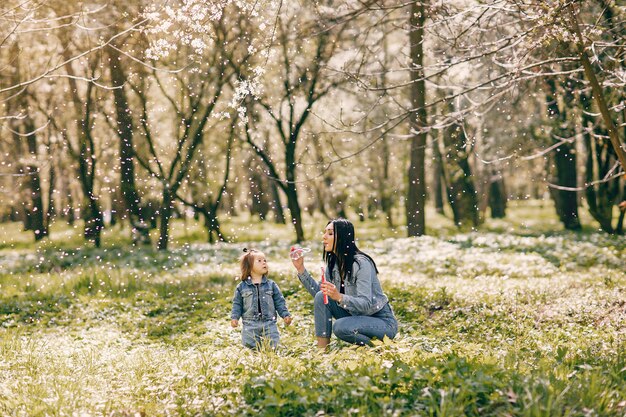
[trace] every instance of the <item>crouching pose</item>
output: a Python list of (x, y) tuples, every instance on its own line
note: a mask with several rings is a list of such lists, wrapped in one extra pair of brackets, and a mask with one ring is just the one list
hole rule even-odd
[(382, 290), (376, 265), (372, 258), (358, 249), (355, 243), (354, 225), (346, 219), (334, 219), (327, 224), (323, 237), (323, 258), (326, 264), (325, 275), (328, 281), (318, 283), (304, 267), (304, 257), (290, 257), (298, 273), (298, 277), (305, 288), (314, 298), (314, 321), (318, 347), (325, 348), (330, 342), (331, 332), (340, 339), (353, 344), (370, 345), (373, 338), (381, 339), (385, 336), (392, 338), (396, 337), (398, 325), (387, 297)]

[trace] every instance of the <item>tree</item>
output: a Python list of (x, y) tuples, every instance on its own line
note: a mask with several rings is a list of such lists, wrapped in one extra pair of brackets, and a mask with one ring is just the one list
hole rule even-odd
[(425, 1), (414, 1), (411, 6), (409, 25), (411, 92), (411, 102), (412, 106), (409, 119), (412, 138), (410, 144), (410, 161), (408, 175), (408, 189), (406, 201), (407, 230), (409, 236), (418, 236), (426, 233), (425, 213), (426, 201), (425, 157), (426, 139), (427, 135), (425, 129), (427, 125), (425, 73), (424, 68), (424, 26), (426, 19), (426, 12)]
[(489, 203), (491, 217), (495, 219), (506, 217), (506, 206), (507, 200), (503, 175), (494, 171), (489, 181), (488, 203)]
[(573, 102), (572, 85), (566, 82), (562, 91), (563, 98), (559, 100), (555, 79), (546, 78), (547, 88), (546, 96), (548, 116), (552, 123), (552, 128), (550, 133), (554, 146), (553, 158), (555, 171), (557, 188), (552, 191), (557, 213), (565, 228), (569, 230), (580, 230), (581, 226), (578, 213), (578, 202), (576, 192), (570, 191), (577, 188), (577, 167), (574, 143), (574, 130), (570, 123), (567, 113)]
[[(25, 230), (32, 230), (36, 241), (48, 236), (48, 227), (45, 217), (38, 159), (38, 145), (37, 134), (38, 130), (32, 117), (28, 96), (24, 93), (15, 96), (8, 101), (8, 110), (22, 116), (9, 120), (10, 131), (13, 137), (14, 144), (19, 161), (26, 161), (17, 165), (17, 174), (24, 177), (27, 192), (22, 204)], [(10, 54), (14, 61), (11, 82), (19, 85), (22, 76), (21, 72), (22, 68), (21, 63), (23, 57), (16, 41), (12, 46)]]
[[(85, 200), (84, 235), (86, 239), (93, 240), (96, 247), (100, 247), (101, 241), (101, 232), (104, 226), (103, 215), (98, 197), (95, 191), (97, 153), (95, 138), (93, 133), (95, 108), (94, 93), (95, 84), (91, 82), (87, 83), (84, 93), (82, 95), (77, 82), (78, 76), (72, 65), (71, 56), (71, 35), (66, 32), (61, 35), (64, 58), (66, 62), (65, 68), (69, 76), (67, 80), (69, 88), (69, 96), (73, 107), (76, 130), (76, 144), (74, 144), (66, 128), (60, 127), (60, 132), (66, 140), (67, 148), (78, 164), (78, 178), (80, 182)], [(97, 61), (91, 60), (84, 78), (94, 80), (97, 69)]]
[(444, 151), (442, 161), (442, 168), (445, 172), (447, 197), (452, 209), (455, 224), (460, 227), (467, 226), (477, 227), (479, 223), (478, 206), (477, 196), (469, 163), (468, 152), (469, 147), (462, 122), (448, 128), (444, 131), (443, 140)]
[(333, 79), (323, 70), (330, 60), (338, 51), (346, 24), (331, 26), (326, 23), (322, 15), (315, 16), (313, 20), (301, 22), (298, 26), (306, 28), (302, 31), (293, 30), (295, 20), (306, 16), (306, 9), (292, 11), (292, 15), (279, 17), (277, 21), (278, 43), (275, 47), (278, 56), (273, 65), (276, 72), (268, 72), (269, 76), (279, 79), (280, 91), (268, 90), (257, 99), (248, 101), (250, 111), (255, 112), (261, 109), (272, 124), (281, 149), (284, 167), (281, 169), (278, 164), (279, 156), (270, 154), (268, 146), (263, 146), (254, 132), (254, 118), (248, 118), (246, 132), (247, 141), (266, 166), (268, 176), (273, 179), (285, 195), (298, 242), (305, 239), (302, 224), (302, 211), (297, 188), (297, 150), (306, 124), (316, 103), (339, 86), (341, 82)]
[(126, 87), (128, 79), (123, 66), (119, 46), (113, 43), (106, 48), (108, 54), (110, 78), (112, 82), (116, 120), (114, 129), (119, 139), (120, 186), (125, 208), (132, 230), (133, 242), (143, 244), (150, 244), (149, 230), (150, 221), (147, 211), (142, 208), (141, 199), (135, 183), (135, 160), (134, 137), (135, 125), (131, 113), (131, 108), (127, 96)]
[[(432, 38), (437, 40), (437, 59), (425, 60), (419, 68), (421, 75), (410, 80), (411, 87), (417, 91), (416, 82), (427, 81), (434, 91), (440, 91), (450, 85), (454, 85), (453, 89), (441, 97), (433, 94), (434, 99), (429, 102), (425, 101), (389, 118), (389, 125), (406, 115), (417, 114), (421, 108), (430, 109), (461, 97), (470, 104), (447, 117), (438, 117), (429, 125), (422, 126), (421, 130), (440, 129), (455, 123), (460, 119), (479, 112), (483, 115), (494, 109), (509, 117), (516, 111), (502, 99), (507, 95), (519, 95), (518, 88), (531, 80), (555, 79), (557, 83), (565, 83), (573, 74), (584, 73), (618, 159), (623, 160), (621, 146), (611, 108), (617, 111), (619, 100), (611, 101), (606, 90), (602, 91), (602, 84), (624, 86), (623, 73), (624, 57), (617, 52), (624, 38), (615, 19), (612, 4), (602, 0), (584, 3), (565, 0), (520, 2), (516, 0), (504, 1), (451, 2), (428, 8)], [(554, 192), (567, 208), (562, 211), (568, 228), (577, 228), (576, 214), (570, 207), (576, 196), (566, 189), (575, 188), (575, 159), (565, 142), (551, 149), (559, 170), (564, 177), (556, 181), (558, 187), (566, 188)], [(411, 18), (421, 17), (422, 1), (409, 2), (412, 9)], [(603, 22), (597, 17), (603, 12), (608, 30), (599, 30), (594, 26)], [(388, 93), (407, 84), (402, 80), (386, 87)], [(391, 14), (393, 8), (403, 7), (387, 3), (378, 4)], [(366, 81), (367, 73), (355, 74), (363, 81), (362, 86), (371, 91)], [(413, 57), (420, 58), (420, 51), (412, 41)], [(416, 39), (424, 40), (419, 31), (414, 31)], [(416, 161), (421, 158), (415, 153)], [(595, 62), (605, 62), (599, 66)]]
[[(615, 228), (612, 223), (613, 208), (618, 199), (620, 192), (619, 178), (614, 178), (615, 169), (620, 162), (617, 156), (619, 145), (615, 147), (608, 131), (603, 127), (606, 113), (599, 112), (592, 96), (596, 93), (598, 86), (590, 91), (584, 86), (584, 82), (579, 82), (579, 96), (582, 109), (581, 113), (583, 141), (587, 153), (585, 175), (586, 183), (584, 190), (590, 213), (605, 231), (612, 233), (621, 233), (623, 227), (624, 211), (621, 211)], [(610, 81), (602, 83), (607, 86), (602, 89), (602, 97), (608, 97), (610, 102), (615, 103), (621, 103), (626, 97), (623, 90), (610, 88), (614, 85), (619, 85), (620, 79), (614, 72), (626, 69), (626, 61), (619, 58), (619, 44), (623, 38), (623, 31), (615, 17), (613, 6), (604, 0), (596, 1), (602, 8), (602, 19), (599, 23), (604, 41), (602, 49), (593, 59), (602, 65), (592, 66), (590, 62), (586, 67), (598, 71), (603, 71), (609, 75)], [(621, 115), (621, 124), (626, 127), (626, 111), (622, 110)], [(619, 123), (620, 115), (616, 114), (617, 106), (613, 104), (611, 109)], [(577, 18), (575, 24), (579, 30), (576, 35), (581, 35)], [(581, 51), (583, 55), (587, 55), (587, 49)], [(625, 129), (622, 136), (626, 137)], [(601, 114), (600, 119), (595, 115)]]
[[(191, 189), (191, 200), (186, 200), (181, 197), (178, 197), (184, 204), (192, 208), (198, 213), (204, 215), (204, 225), (207, 232), (207, 238), (208, 242), (212, 243), (218, 240), (223, 241), (228, 240), (221, 228), (217, 212), (227, 191), (231, 169), (232, 157), (235, 136), (237, 131), (236, 126), (236, 119), (230, 123), (228, 136), (224, 150), (220, 146), (215, 155), (206, 154), (211, 151), (206, 150), (207, 146), (199, 151), (197, 157), (198, 164), (196, 169), (192, 169), (191, 175), (195, 175), (189, 186)], [(213, 178), (213, 171), (217, 168), (215, 162), (225, 153), (225, 165), (222, 170), (223, 176), (217, 192), (212, 190), (217, 181)], [(212, 129), (212, 138), (214, 142), (211, 147), (216, 148), (215, 142), (221, 142), (221, 135), (214, 133), (219, 130), (214, 127)]]
[[(222, 97), (232, 84), (237, 72), (232, 68), (242, 68), (250, 58), (250, 52), (245, 42), (237, 42), (252, 29), (246, 26), (250, 23), (236, 6), (222, 10), (219, 19), (209, 21), (210, 28), (208, 36), (201, 48), (192, 43), (176, 49), (168, 59), (162, 57), (159, 61), (162, 65), (169, 64), (172, 68), (191, 67), (188, 71), (174, 71), (162, 76), (153, 70), (152, 75), (153, 86), (141, 79), (141, 84), (134, 84), (133, 89), (141, 103), (140, 117), (148, 154), (148, 158), (137, 155), (140, 165), (162, 184), (161, 206), (159, 210), (160, 224), (160, 233), (158, 244), (160, 250), (167, 250), (169, 238), (169, 224), (176, 200), (187, 201), (179, 192), (187, 180), (198, 149), (204, 140), (212, 117), (219, 115), (219, 110), (228, 106)], [(167, 102), (175, 116), (170, 138), (169, 144), (155, 134), (158, 125), (150, 105), (149, 92), (151, 88), (158, 89), (161, 98)], [(211, 218), (213, 209), (208, 209), (204, 203), (195, 203), (196, 208), (207, 208), (207, 215)], [(214, 219), (207, 224), (216, 224)]]
[[(569, 18), (566, 24), (569, 23), (575, 35), (575, 45), (587, 79), (593, 92), (593, 96), (599, 109), (611, 143), (623, 169), (626, 171), (626, 151), (624, 150), (622, 141), (619, 139), (619, 135), (612, 116), (610, 113), (606, 98), (588, 54), (588, 50), (590, 46), (582, 32), (579, 21), (580, 19), (580, 7), (573, 3), (566, 3), (569, 14)], [(611, 25), (611, 17), (607, 15), (607, 9), (611, 11), (611, 7), (603, 1), (598, 2), (605, 8), (604, 14)], [(620, 60), (622, 70), (625, 66), (623, 55)], [(615, 38), (613, 40), (618, 42), (621, 40)], [(625, 84), (622, 80), (622, 87)]]

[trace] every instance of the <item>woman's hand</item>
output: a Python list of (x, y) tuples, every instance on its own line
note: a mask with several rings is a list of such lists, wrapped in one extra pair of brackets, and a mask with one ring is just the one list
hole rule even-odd
[(292, 316), (288, 316), (283, 319), (286, 326), (289, 326), (292, 322)]
[(320, 284), (320, 290), (329, 297), (333, 300), (339, 302), (342, 298), (342, 294), (338, 291), (336, 286), (330, 282), (325, 282)]
[(240, 320), (237, 320), (231, 319), (231, 326), (234, 328), (238, 327), (239, 321)]
[[(305, 271), (304, 262), (304, 256), (296, 257), (296, 260), (295, 258), (290, 256), (292, 263), (296, 269), (299, 275)], [(293, 252), (293, 247), (292, 250)]]

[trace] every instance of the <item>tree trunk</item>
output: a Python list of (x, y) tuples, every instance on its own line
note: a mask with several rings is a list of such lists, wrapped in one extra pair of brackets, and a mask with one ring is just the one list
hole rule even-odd
[[(93, 173), (95, 169), (95, 160), (92, 160), (94, 155), (87, 155), (88, 151), (85, 142), (89, 140), (81, 137), (81, 151), (78, 159), (79, 165), (79, 177), (80, 181), (86, 201), (85, 205), (87, 212), (84, 218), (84, 235), (85, 239), (94, 241), (95, 247), (100, 247), (100, 234), (104, 226), (103, 217), (97, 198), (94, 193)], [(88, 135), (84, 130), (78, 134), (82, 136)], [(88, 165), (91, 160), (92, 168), (91, 173)], [(85, 125), (83, 129), (89, 129)]]
[(619, 235), (623, 235), (624, 234), (623, 227), (626, 210), (622, 210), (619, 215), (617, 224), (615, 229), (615, 233)]
[(386, 195), (382, 197), (381, 203), (381, 207), (383, 212), (385, 216), (386, 223), (388, 228), (394, 228), (393, 215), (393, 200), (391, 196), (387, 193)]
[[(80, 97), (75, 74), (72, 64), (69, 38), (63, 38), (63, 55), (66, 60), (65, 68), (70, 77), (67, 78), (69, 89), (75, 112), (75, 122), (77, 127), (78, 141), (78, 151), (74, 150), (70, 140), (66, 137), (66, 143), (70, 151), (78, 161), (80, 182), (86, 202), (85, 206), (88, 212), (85, 216), (84, 231), (84, 237), (88, 240), (93, 240), (97, 248), (100, 246), (100, 234), (103, 227), (103, 218), (94, 189), (95, 174), (97, 161), (95, 145), (92, 134), (92, 121), (93, 103), (92, 92), (94, 84), (88, 82), (84, 99)], [(97, 63), (91, 63), (90, 68), (92, 76), (95, 72)]]
[(433, 153), (435, 156), (432, 167), (433, 169), (433, 192), (434, 202), (435, 208), (437, 213), (443, 215), (444, 213), (444, 184), (442, 172), (442, 165), (441, 154), (439, 150), (439, 143), (437, 138), (433, 138), (432, 145)]
[(295, 161), (296, 139), (292, 134), (286, 148), (285, 157), (286, 184), (284, 190), (287, 198), (287, 202), (290, 213), (291, 221), (294, 226), (296, 233), (296, 241), (300, 242), (304, 241), (304, 233), (302, 223), (301, 209), (298, 199), (296, 183), (296, 165)]
[(507, 200), (503, 175), (501, 174), (492, 173), (489, 183), (489, 190), (488, 194), (491, 217), (495, 219), (500, 218), (504, 218), (506, 214), (506, 206)]
[(169, 236), (169, 224), (171, 217), (173, 209), (173, 198), (166, 184), (163, 191), (163, 198), (161, 207), (160, 212), (160, 234), (157, 246), (159, 250), (167, 250), (168, 246)]
[[(30, 191), (30, 210), (26, 213), (28, 218), (28, 230), (32, 230), (36, 241), (39, 241), (48, 235), (48, 229), (45, 223), (40, 175), (37, 165), (33, 162), (26, 165), (26, 172), (28, 180), (28, 187)], [(22, 125), (26, 139), (30, 161), (36, 161), (37, 157), (37, 143), (35, 131), (36, 129), (33, 120), (27, 116)]]
[(281, 203), (278, 186), (276, 185), (275, 180), (271, 180), (270, 185), (272, 196), (272, 201), (270, 201), (270, 205), (274, 213), (274, 222), (278, 224), (285, 224), (286, 222), (283, 208)]
[(390, 229), (394, 227), (393, 222), (392, 210), (393, 208), (393, 200), (392, 196), (393, 190), (390, 186), (390, 176), (389, 172), (390, 164), (390, 152), (387, 138), (383, 136), (382, 143), (382, 178), (379, 183), (379, 191), (380, 207), (385, 215), (387, 225)]
[[(581, 99), (584, 111), (582, 116), (583, 132), (583, 140), (586, 150), (586, 180), (585, 195), (590, 214), (600, 225), (603, 230), (609, 233), (614, 233), (612, 223), (613, 207), (619, 194), (619, 180), (617, 179), (607, 182), (600, 182), (594, 185), (589, 185), (604, 178), (605, 178), (615, 161), (615, 155), (612, 148), (606, 140), (606, 131), (597, 126), (594, 127), (594, 121), (592, 116), (591, 99), (586, 95), (581, 93)], [(595, 133), (597, 138), (592, 137), (591, 130)]]
[[(556, 183), (560, 187), (573, 189), (577, 188), (577, 169), (575, 147), (573, 143), (566, 142), (562, 139), (573, 138), (574, 132), (567, 118), (566, 107), (572, 103), (572, 86), (568, 83), (564, 86), (563, 99), (563, 111), (559, 107), (557, 84), (554, 79), (548, 77), (546, 81), (548, 88), (548, 92), (546, 96), (548, 116), (553, 123), (553, 130), (551, 135), (553, 143), (563, 142), (554, 151), (554, 160)], [(569, 230), (580, 230), (581, 226), (578, 214), (578, 201), (576, 191), (564, 189), (557, 189), (552, 193), (555, 203), (555, 207), (558, 215), (565, 228)]]
[(263, 177), (255, 170), (249, 175), (250, 201), (250, 211), (251, 215), (258, 214), (261, 221), (265, 220), (269, 211), (269, 203), (263, 190), (268, 188), (263, 186)]
[[(577, 187), (576, 155), (573, 151), (573, 146), (569, 144), (563, 144), (556, 148), (554, 158), (556, 171), (557, 185), (573, 189)], [(565, 228), (569, 230), (580, 230), (581, 226), (578, 214), (578, 199), (575, 191), (557, 189), (555, 191), (556, 197), (555, 202), (557, 205), (557, 213)]]
[[(381, 209), (385, 215), (386, 221), (388, 228), (394, 228), (393, 215), (393, 196), (394, 190), (390, 184), (391, 180), (390, 175), (390, 160), (391, 154), (389, 146), (389, 141), (386, 133), (381, 140), (382, 150), (382, 181), (380, 181), (380, 188), (379, 192), (380, 204)], [(382, 66), (380, 76), (380, 84), (382, 89), (387, 89), (387, 80), (389, 61), (393, 59), (389, 48), (388, 31), (384, 22), (381, 27), (382, 31), (382, 45), (383, 53)], [(384, 106), (382, 110), (385, 114), (386, 119), (387, 108)]]
[(75, 220), (74, 203), (72, 195), (68, 185), (67, 214), (67, 219), (68, 225), (73, 226), (75, 222)]
[(425, 217), (426, 190), (424, 165), (426, 140), (426, 134), (423, 130), (427, 123), (427, 117), (425, 105), (426, 95), (423, 66), (423, 44), (425, 16), (425, 2), (417, 1), (412, 3), (409, 21), (409, 33), (411, 68), (411, 103), (412, 109), (409, 120), (411, 134), (410, 151), (410, 163), (408, 171), (408, 191), (406, 201), (407, 231), (409, 236), (417, 236), (425, 234), (426, 230)]
[(211, 210), (205, 214), (205, 226), (207, 230), (208, 238), (209, 243), (214, 243), (213, 235), (215, 234), (216, 239), (220, 241), (224, 241), (226, 240), (221, 230), (220, 224), (218, 219), (216, 213)]
[[(100, 247), (101, 240), (100, 235), (104, 225), (102, 212), (100, 209), (97, 198), (94, 193), (93, 174), (89, 172), (88, 161), (92, 156), (87, 156), (87, 150), (84, 144), (85, 138), (81, 139), (82, 144), (79, 159), (79, 176), (86, 202), (85, 204), (87, 212), (84, 217), (84, 235), (85, 239), (93, 241), (96, 247)], [(79, 132), (79, 135), (86, 135), (86, 132)]]
[[(26, 166), (24, 170), (18, 162), (21, 172), (26, 174), (26, 180), (28, 183), (30, 201), (24, 205), (28, 208), (24, 211), (26, 223), (25, 224), (27, 230), (32, 230), (36, 241), (39, 241), (48, 235), (48, 229), (44, 217), (43, 202), (39, 169), (36, 164), (37, 159), (37, 141), (35, 124), (29, 114), (29, 105), (26, 96), (26, 92), (22, 92), (12, 99), (6, 100), (8, 102), (2, 105), (9, 111), (18, 109), (27, 116), (20, 122), (18, 118), (13, 124), (13, 136), (19, 157), (22, 151), (21, 140), (25, 135), (29, 162)], [(22, 53), (17, 42), (14, 42), (10, 48), (10, 54), (15, 60), (9, 68), (12, 73), (10, 77), (12, 83), (16, 85), (20, 83), (22, 77), (20, 62)]]
[(54, 194), (56, 178), (56, 172), (53, 164), (52, 163), (49, 172), (49, 182), (48, 195), (47, 197), (48, 201), (48, 205), (46, 217), (46, 227), (49, 228), (50, 223), (56, 215), (56, 207), (54, 199)]
[(84, 220), (84, 237), (88, 240), (92, 240), (98, 249), (101, 245), (101, 232), (104, 227), (103, 215), (93, 194), (91, 194), (87, 199), (88, 212), (87, 213)]
[[(624, 228), (623, 230), (625, 216), (626, 214), (626, 208), (622, 209), (621, 209), (615, 229), (615, 233), (621, 235), (625, 234), (624, 233)], [(626, 201), (626, 182), (622, 188), (622, 201)]]
[(579, 56), (583, 65), (584, 73), (590, 84), (593, 92), (593, 97), (595, 100), (605, 125), (611, 144), (622, 167), (626, 172), (626, 153), (623, 146), (620, 142), (619, 136), (610, 111), (603, 93), (602, 87), (597, 78), (590, 60), (586, 51), (586, 42), (581, 32), (578, 20), (578, 12), (575, 8), (574, 4), (570, 4), (570, 10), (573, 22), (573, 26), (577, 39), (576, 46), (578, 50)]
[(118, 51), (112, 47), (108, 47), (110, 73), (113, 86), (114, 103), (116, 115), (117, 134), (119, 138), (120, 176), (120, 185), (125, 206), (131, 226), (131, 232), (134, 244), (150, 245), (149, 226), (147, 220), (142, 212), (140, 198), (135, 185), (133, 136), (133, 120), (129, 110), (128, 100), (124, 87), (127, 80), (122, 67)]
[(446, 148), (446, 155), (442, 161), (446, 166), (449, 177), (447, 192), (448, 199), (452, 209), (455, 224), (459, 227), (471, 226), (476, 227), (479, 223), (478, 204), (476, 190), (474, 186), (466, 148), (466, 138), (462, 126), (455, 125), (448, 130), (444, 137), (444, 144)]
[(297, 191), (295, 183), (289, 182), (287, 185), (285, 192), (287, 199), (288, 207), (290, 211), (291, 222), (294, 226), (296, 233), (296, 241), (300, 242), (304, 241), (304, 233), (302, 225), (302, 219), (300, 205), (299, 206)]

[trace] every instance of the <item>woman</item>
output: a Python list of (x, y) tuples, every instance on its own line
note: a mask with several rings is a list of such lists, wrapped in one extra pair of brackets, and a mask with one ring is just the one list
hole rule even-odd
[[(381, 339), (385, 336), (393, 339), (397, 332), (397, 322), (387, 298), (383, 292), (377, 275), (378, 271), (372, 258), (358, 249), (355, 243), (354, 225), (347, 220), (342, 218), (329, 221), (325, 229), (323, 237), (323, 258), (326, 263), (326, 276), (329, 281), (319, 284), (304, 267), (304, 257), (292, 259), (300, 280), (309, 293), (314, 297), (314, 311), (315, 331), (318, 347), (325, 348), (330, 342), (331, 331), (340, 339), (353, 344), (370, 345), (373, 338)], [(324, 304), (324, 295), (327, 295), (328, 303)]]

